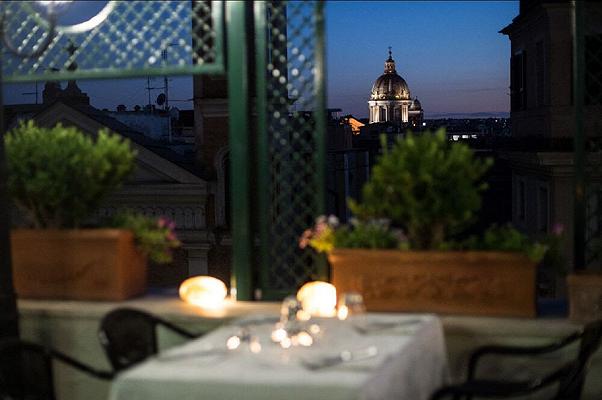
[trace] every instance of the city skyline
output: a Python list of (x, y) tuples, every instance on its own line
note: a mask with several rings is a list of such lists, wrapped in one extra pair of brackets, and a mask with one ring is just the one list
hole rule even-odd
[[(385, 2), (335, 1), (326, 4), (327, 86), (329, 107), (342, 109), (344, 114), (352, 114), (359, 118), (366, 117), (368, 113), (367, 102), (373, 82), (382, 73), (388, 46), (392, 46), (398, 72), (408, 83), (412, 96), (420, 99), (427, 118), (450, 116), (505, 116), (509, 111), (509, 67), (507, 57), (510, 45), (506, 37), (497, 32), (518, 14), (518, 1), (410, 2)], [(93, 105), (99, 108), (115, 109), (118, 104), (125, 104), (130, 110), (136, 105), (145, 106), (148, 102), (147, 79), (142, 77), (138, 79), (118, 80), (78, 80), (80, 88), (89, 94)], [(171, 77), (170, 82), (170, 104), (181, 109), (192, 109), (192, 77)], [(6, 104), (33, 103), (35, 99), (31, 93), (35, 91), (35, 84), (5, 85), (4, 93)], [(150, 85), (157, 88), (163, 85), (162, 78), (154, 78)], [(161, 91), (156, 89), (151, 92), (152, 104)], [(38, 84), (40, 102), (43, 84)]]
[(446, 2), (440, 1), (370, 2), (340, 1), (329, 3), (327, 9), (327, 47), (329, 107), (341, 108), (343, 113), (363, 117), (368, 115), (368, 101), (372, 84), (383, 71), (384, 62), (388, 55), (388, 46), (392, 46), (393, 56), (397, 66), (397, 72), (407, 81), (412, 97), (418, 97), (424, 109), (426, 117), (483, 113), (498, 116), (509, 111), (509, 60), (510, 44), (507, 38), (498, 32), (518, 14), (518, 1), (480, 1)]

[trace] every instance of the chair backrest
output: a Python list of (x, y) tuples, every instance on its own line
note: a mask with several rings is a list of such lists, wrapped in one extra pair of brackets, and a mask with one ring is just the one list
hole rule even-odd
[(587, 324), (582, 331), (578, 356), (577, 358), (566, 371), (565, 377), (561, 378), (556, 399), (561, 400), (576, 400), (580, 399), (591, 358), (601, 345), (602, 339), (602, 320), (598, 320)]
[(158, 349), (157, 344), (157, 336), (156, 331), (157, 319), (150, 314), (140, 310), (125, 308), (120, 308), (110, 312), (102, 319), (99, 332), (99, 339), (112, 366), (115, 371), (120, 371), (137, 363), (156, 353)]
[(52, 357), (50, 352), (42, 346), (36, 344), (23, 342), (17, 339), (6, 339), (0, 342), (0, 399), (31, 400), (55, 400), (52, 364)]

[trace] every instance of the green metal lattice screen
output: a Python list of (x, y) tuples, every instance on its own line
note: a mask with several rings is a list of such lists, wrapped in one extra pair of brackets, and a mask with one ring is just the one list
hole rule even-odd
[(260, 176), (261, 238), (262, 243), (260, 285), (264, 298), (278, 298), (291, 293), (305, 281), (326, 277), (325, 261), (308, 250), (300, 250), (297, 244), (300, 234), (312, 224), (316, 216), (324, 212), (324, 182), (325, 110), (323, 73), (324, 69), (323, 4), (319, 2), (267, 2), (255, 14), (265, 17), (264, 24), (257, 25), (257, 53), (264, 56), (257, 64), (258, 75), (259, 141), (259, 152), (263, 169)]
[[(176, 1), (138, 1), (72, 2), (73, 7), (83, 7), (82, 15), (89, 15), (78, 22), (59, 19), (53, 35), (44, 9), (34, 2), (5, 1), (0, 3), (6, 49), (2, 56), (2, 73), (4, 82), (133, 77), (159, 75), (228, 74), (230, 106), (230, 137), (232, 168), (234, 282), (242, 299), (252, 299), (251, 288), (262, 288), (266, 299), (288, 294), (304, 281), (325, 276), (325, 263), (311, 253), (297, 249), (297, 238), (324, 209), (324, 135), (325, 131), (323, 2), (304, 2), (258, 1), (253, 3), (188, 0)], [(252, 247), (255, 242), (251, 224), (258, 221), (260, 244), (260, 266), (253, 269)], [(258, 135), (250, 129), (253, 119), (249, 118), (254, 88), (256, 92)], [(259, 183), (256, 194), (249, 191), (255, 178)], [(247, 21), (254, 23), (255, 36), (249, 36), (250, 27)], [(23, 54), (38, 53), (33, 57), (18, 57), (14, 52)], [(254, 19), (249, 19), (246, 9), (254, 10)], [(226, 37), (229, 66), (225, 68)], [(248, 154), (256, 144), (257, 156)], [(257, 74), (247, 80), (249, 70)]]
[(10, 47), (22, 54), (30, 54), (50, 39), (49, 47), (36, 57), (19, 57), (12, 51), (3, 51), (2, 75), (5, 82), (22, 82), (48, 80), (94, 78), (119, 78), (135, 76), (220, 73), (224, 71), (222, 51), (223, 44), (222, 1), (189, 1), (136, 1), (72, 2), (69, 11), (75, 14), (67, 21), (58, 20), (54, 35), (50, 35), (49, 23), (44, 7), (33, 1), (4, 1), (0, 3), (0, 12), (3, 17), (5, 47)]
[(585, 259), (586, 268), (602, 270), (602, 184), (600, 175), (601, 171), (602, 139), (602, 3), (588, 1), (582, 3), (583, 10), (582, 23), (583, 27), (581, 39), (583, 43), (583, 78), (584, 82), (583, 101), (584, 105), (583, 114), (583, 129), (586, 138), (584, 159), (588, 161), (589, 167), (585, 169), (586, 186)]

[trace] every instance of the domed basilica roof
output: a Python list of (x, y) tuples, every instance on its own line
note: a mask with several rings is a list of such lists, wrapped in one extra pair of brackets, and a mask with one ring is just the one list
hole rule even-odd
[(389, 50), (389, 57), (385, 62), (384, 74), (377, 78), (373, 85), (371, 92), (371, 100), (410, 100), (410, 91), (406, 82), (402, 77), (398, 75), (395, 69), (395, 62), (392, 58), (391, 50)]

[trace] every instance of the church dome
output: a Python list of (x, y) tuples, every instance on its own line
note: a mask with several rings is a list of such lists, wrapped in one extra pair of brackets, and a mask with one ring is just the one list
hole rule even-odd
[(398, 75), (395, 69), (395, 62), (392, 58), (391, 51), (389, 51), (389, 57), (385, 62), (385, 67), (384, 74), (377, 78), (373, 85), (371, 92), (371, 100), (410, 100), (410, 93), (409, 88), (406, 82), (402, 77)]
[(419, 102), (418, 98), (415, 98), (411, 106), (410, 105), (410, 109), (415, 110), (420, 110), (422, 109), (420, 101)]

